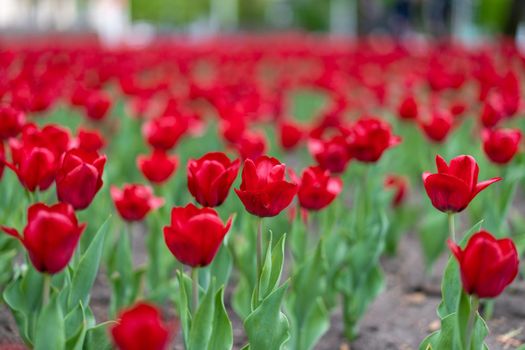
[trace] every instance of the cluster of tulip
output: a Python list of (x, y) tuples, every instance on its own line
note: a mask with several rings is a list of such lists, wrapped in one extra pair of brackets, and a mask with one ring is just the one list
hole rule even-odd
[[(341, 306), (346, 338), (357, 337), (361, 317), (385, 284), (380, 259), (384, 253), (394, 253), (403, 231), (419, 232), (422, 250), (429, 265), (444, 251), (447, 220), (430, 208), (430, 204), (448, 215), (451, 257), (443, 277), (443, 301), (438, 309), (442, 328), (422, 342), (422, 349), (481, 350), (488, 330), (478, 311), (479, 299), (496, 298), (518, 275), (519, 252), (511, 238), (495, 239), (507, 230), (511, 237), (525, 234), (524, 224), (508, 215), (520, 179), (525, 178), (524, 160), (519, 152), (523, 123), (520, 78), (525, 66), (525, 56), (506, 41), (470, 49), (449, 43), (395, 42), (387, 38), (368, 38), (355, 42), (298, 35), (275, 35), (255, 37), (224, 37), (196, 42), (168, 37), (145, 46), (105, 49), (89, 38), (0, 43), (0, 224), (6, 235), (0, 237), (0, 284), (5, 302), (15, 317), (23, 342), (37, 349), (166, 349), (175, 340), (189, 349), (232, 349), (234, 341), (229, 312), (235, 312), (242, 321), (249, 349), (312, 349), (329, 328), (332, 312)], [(471, 201), (500, 177), (478, 183), (479, 166), (473, 156), (459, 155), (448, 163), (437, 155), (437, 174), (423, 173), (423, 185), (410, 189), (438, 152), (448, 156), (466, 153), (475, 155), (484, 171), (505, 178), (492, 199)], [(105, 323), (90, 309), (90, 293), (104, 274), (112, 290)], [(479, 222), (460, 239), (454, 228), (454, 215), (469, 207), (470, 221)], [(407, 196), (423, 186), (430, 199), (411, 206)], [(166, 302), (174, 302), (176, 318), (166, 323), (161, 314), (174, 314)], [(230, 298), (231, 311), (225, 308), (224, 291)], [(118, 218), (106, 219), (112, 205)]]

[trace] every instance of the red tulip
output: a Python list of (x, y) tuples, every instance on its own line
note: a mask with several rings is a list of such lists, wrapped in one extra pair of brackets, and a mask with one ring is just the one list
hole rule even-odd
[(92, 120), (98, 121), (104, 119), (111, 107), (111, 99), (104, 92), (100, 91), (93, 91), (85, 101), (85, 109), (87, 117)]
[(56, 180), (57, 196), (60, 201), (72, 205), (75, 210), (79, 210), (87, 208), (103, 184), (102, 175), (106, 160), (106, 156), (101, 156), (96, 152), (87, 152), (81, 149), (73, 149), (65, 153), (65, 154), (57, 171)]
[(412, 120), (417, 119), (418, 115), (418, 107), (417, 102), (413, 96), (411, 95), (407, 95), (401, 102), (401, 103), (398, 108), (398, 114), (401, 119), (408, 120)]
[(56, 274), (65, 268), (73, 255), (81, 235), (86, 225), (84, 224), (79, 225), (73, 209), (70, 205), (63, 203), (56, 204), (49, 207), (42, 203), (37, 203), (28, 208), (28, 221), (22, 237), (16, 229), (2, 226), (2, 230), (8, 234), (20, 240), (20, 241), (28, 252), (30, 260), (36, 269), (43, 273)]
[(491, 161), (497, 164), (505, 164), (511, 161), (512, 159), (518, 151), (522, 135), (520, 130), (516, 129), (499, 129), (497, 130), (484, 130), (482, 134), (484, 152)]
[(389, 124), (379, 119), (367, 117), (368, 118), (362, 118), (353, 126), (347, 139), (349, 153), (351, 157), (363, 162), (375, 162), (379, 160), (384, 151), (389, 148), (393, 147), (401, 142), (401, 138), (392, 134)]
[(112, 185), (110, 192), (116, 208), (122, 218), (129, 222), (142, 220), (149, 212), (163, 205), (165, 201), (161, 198), (155, 197), (152, 190), (149, 186), (138, 184), (125, 184), (122, 190)]
[(290, 121), (284, 121), (279, 124), (278, 129), (279, 135), (279, 139), (281, 147), (286, 150), (291, 150), (295, 148), (299, 144), (303, 138), (304, 132), (297, 124)]
[(420, 125), (425, 134), (429, 140), (436, 142), (442, 142), (445, 140), (452, 128), (453, 122), (453, 118), (451, 114), (448, 110), (436, 110), (432, 112), (430, 120), (421, 121)]
[(239, 155), (243, 159), (255, 159), (259, 157), (265, 153), (266, 147), (266, 139), (263, 134), (255, 133), (245, 132), (238, 141), (234, 145)]
[(88, 152), (98, 152), (104, 147), (106, 142), (101, 134), (96, 130), (90, 130), (81, 128), (78, 130), (77, 141), (77, 147), (82, 149)]
[(13, 146), (12, 141), (10, 145), (13, 158), (13, 163), (4, 162), (8, 167), (15, 172), (20, 182), (28, 191), (33, 192), (39, 189), (42, 191), (46, 190), (53, 182), (55, 178), (56, 168), (56, 158), (52, 151), (44, 147), (22, 146)]
[(272, 217), (277, 215), (289, 205), (297, 192), (297, 184), (293, 183), (287, 182), (285, 178), (285, 165), (281, 163), (276, 159), (268, 156), (261, 156), (254, 161), (250, 159), (246, 160), (242, 174), (242, 181), (240, 189), (235, 189), (235, 191), (249, 213), (261, 217)]
[(309, 151), (320, 167), (336, 174), (344, 172), (350, 160), (347, 148), (347, 144), (344, 136), (336, 135), (331, 138), (326, 140), (311, 138), (308, 143)]
[(321, 210), (330, 204), (342, 190), (342, 186), (343, 184), (340, 178), (334, 177), (330, 177), (330, 173), (329, 171), (317, 166), (313, 166), (306, 168), (303, 172), (297, 194), (301, 207), (310, 210)]
[(168, 348), (169, 338), (169, 333), (167, 325), (162, 320), (159, 310), (153, 305), (144, 302), (140, 302), (132, 307), (121, 312), (116, 325), (111, 328), (111, 334), (116, 347), (120, 350), (163, 350)]
[(491, 94), (484, 103), (481, 116), (481, 122), (483, 126), (487, 128), (491, 128), (497, 125), (505, 116), (503, 101), (500, 95), (496, 94)]
[(227, 197), (231, 186), (237, 176), (240, 163), (238, 159), (232, 162), (224, 153), (216, 152), (211, 152), (196, 160), (189, 160), (187, 177), (188, 181), (188, 188), (190, 192), (199, 204), (208, 207), (215, 207), (221, 205)]
[(168, 115), (153, 119), (144, 124), (142, 131), (145, 138), (149, 145), (157, 149), (168, 150), (174, 147), (181, 137), (186, 133), (188, 126), (184, 121), (172, 115)]
[(25, 124), (25, 115), (23, 112), (16, 109), (10, 106), (0, 106), (0, 140), (5, 140), (12, 137), (16, 137), (22, 130), (22, 129)]
[(152, 154), (147, 156), (141, 155), (137, 157), (137, 166), (146, 178), (151, 182), (157, 184), (161, 184), (170, 178), (177, 168), (178, 162), (178, 158), (175, 156), (170, 156), (163, 150), (157, 149), (152, 152)]
[(5, 149), (4, 145), (2, 141), (0, 141), (0, 179), (2, 178), (5, 166)]
[(481, 231), (474, 234), (469, 240), (465, 249), (461, 249), (461, 247), (449, 240), (448, 243), (450, 249), (456, 258), (459, 264), (463, 286), (466, 293), (475, 295), (481, 298), (494, 298), (501, 294), (506, 287), (514, 280), (518, 273), (519, 259), (514, 242), (508, 238), (497, 240), (487, 231)]
[(402, 204), (405, 199), (407, 194), (408, 184), (407, 179), (402, 176), (390, 174), (385, 179), (384, 185), (387, 189), (391, 189), (395, 191), (394, 198), (393, 196), (392, 203), (392, 207), (398, 207)]
[(451, 160), (449, 166), (442, 157), (438, 155), (436, 161), (438, 172), (437, 174), (423, 173), (423, 180), (426, 191), (434, 207), (443, 212), (460, 212), (465, 209), (473, 198), (480, 192), (493, 183), (501, 180), (501, 178), (494, 178), (478, 183), (478, 179), (479, 167), (475, 160), (472, 156), (464, 155), (459, 156)]
[(222, 222), (216, 211), (210, 208), (197, 208), (194, 204), (189, 204), (185, 207), (174, 207), (171, 212), (171, 225), (164, 227), (164, 233), (165, 241), (169, 249), (176, 258), (183, 264), (193, 267), (201, 267), (209, 265), (215, 256), (226, 234), (231, 226), (232, 218), (230, 217), (225, 226)]

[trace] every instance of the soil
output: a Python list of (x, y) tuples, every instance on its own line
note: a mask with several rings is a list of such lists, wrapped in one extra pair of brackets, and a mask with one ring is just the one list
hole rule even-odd
[[(402, 238), (397, 257), (384, 257), (383, 264), (386, 275), (386, 287), (382, 294), (373, 302), (362, 322), (360, 336), (354, 341), (350, 343), (342, 337), (342, 315), (337, 311), (332, 317), (330, 330), (326, 333), (316, 347), (316, 350), (402, 350), (417, 349), (422, 339), (440, 326), (436, 313), (436, 307), (440, 300), (440, 275), (446, 261), (445, 255), (437, 263), (431, 275), (425, 274), (418, 241), (415, 237), (409, 235)], [(488, 323), (491, 332), (487, 339), (490, 350), (514, 349), (525, 342), (525, 281), (519, 279), (497, 300), (493, 317)], [(5, 305), (0, 305), (0, 350), (15, 349), (22, 349), (14, 321)], [(106, 280), (102, 277), (97, 280), (92, 297), (92, 308), (99, 320), (104, 320), (109, 300), (109, 291)], [(229, 309), (234, 327), (235, 349), (239, 349), (246, 343), (242, 324)], [(179, 340), (175, 346), (177, 350), (182, 348)]]

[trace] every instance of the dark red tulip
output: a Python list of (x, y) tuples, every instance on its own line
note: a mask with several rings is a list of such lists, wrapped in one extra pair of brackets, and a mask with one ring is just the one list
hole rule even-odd
[(203, 267), (209, 265), (215, 256), (226, 234), (230, 229), (232, 218), (230, 217), (225, 226), (215, 210), (208, 208), (197, 208), (194, 204), (189, 204), (185, 207), (174, 207), (171, 212), (171, 225), (164, 227), (164, 235), (165, 241), (169, 249), (176, 258), (183, 264), (193, 267)]
[(324, 140), (323, 139), (311, 138), (308, 143), (308, 147), (309, 151), (320, 167), (336, 174), (344, 172), (350, 160), (350, 157), (348, 153), (346, 140), (344, 136), (336, 135), (328, 139)]
[(458, 261), (464, 290), (468, 294), (475, 295), (481, 298), (494, 298), (501, 294), (506, 287), (514, 280), (518, 273), (519, 260), (516, 248), (514, 242), (508, 238), (497, 240), (488, 231), (481, 231), (474, 234), (469, 240), (465, 249), (461, 249), (461, 247), (449, 240), (448, 243), (450, 249)]
[(162, 320), (159, 310), (153, 305), (144, 302), (140, 302), (120, 313), (117, 322), (111, 329), (111, 333), (115, 346), (120, 350), (142, 350), (146, 349), (157, 350), (164, 350), (168, 348), (169, 342), (169, 332), (168, 327)]
[(518, 151), (522, 135), (521, 131), (517, 129), (495, 129), (493, 130), (484, 130), (482, 133), (483, 149), (488, 158), (493, 162), (497, 164), (505, 164), (511, 161)]
[(101, 134), (96, 130), (92, 130), (80, 128), (78, 131), (77, 140), (77, 147), (82, 149), (88, 152), (98, 152), (104, 148), (106, 142)]
[(339, 178), (330, 176), (330, 172), (318, 166), (312, 166), (307, 168), (303, 172), (297, 194), (301, 207), (310, 210), (321, 210), (330, 204), (342, 190), (343, 181)]
[(110, 98), (104, 92), (100, 91), (95, 91), (90, 93), (85, 102), (85, 109), (87, 117), (92, 120), (98, 121), (104, 119), (111, 107), (112, 102)]
[(377, 118), (366, 117), (358, 120), (351, 130), (347, 139), (349, 155), (353, 158), (363, 162), (375, 162), (379, 160), (385, 150), (395, 146), (401, 142), (401, 138), (397, 136), (392, 135), (391, 129), (389, 124)]
[(187, 175), (188, 183), (188, 189), (198, 203), (206, 207), (215, 207), (221, 205), (226, 198), (239, 170), (240, 161), (237, 159), (232, 162), (224, 153), (216, 152), (211, 152), (196, 160), (191, 159), (188, 163), (188, 171)]
[(157, 149), (168, 150), (174, 147), (181, 137), (186, 133), (188, 126), (183, 120), (172, 115), (168, 115), (153, 119), (144, 124), (142, 131), (145, 138), (149, 145)]
[(266, 150), (266, 139), (264, 135), (260, 133), (245, 132), (238, 141), (233, 145), (242, 159), (250, 159), (254, 160), (264, 154)]
[(407, 95), (401, 102), (398, 108), (398, 114), (401, 119), (408, 120), (413, 120), (417, 119), (418, 115), (418, 106), (417, 102), (413, 96), (411, 95)]
[(279, 135), (279, 139), (281, 147), (286, 150), (291, 150), (295, 148), (299, 144), (303, 138), (305, 134), (303, 130), (296, 123), (289, 121), (284, 121), (279, 124), (278, 129)]
[(250, 159), (246, 159), (242, 174), (242, 181), (240, 189), (235, 189), (235, 191), (249, 213), (261, 217), (272, 217), (277, 215), (289, 205), (297, 192), (298, 188), (297, 184), (285, 181), (285, 165), (281, 163), (276, 159), (268, 156), (261, 156), (254, 161)]
[(5, 140), (12, 137), (16, 137), (21, 131), (26, 122), (25, 119), (25, 114), (21, 111), (14, 108), (10, 106), (0, 105), (0, 140)]
[(422, 129), (429, 140), (436, 142), (443, 142), (446, 138), (452, 129), (453, 123), (453, 118), (451, 114), (448, 110), (436, 110), (431, 113), (431, 116), (429, 120), (423, 120), (419, 123)]
[(408, 186), (408, 182), (406, 178), (402, 176), (390, 174), (385, 179), (384, 184), (385, 188), (395, 191), (394, 195), (392, 199), (392, 207), (399, 207), (404, 201), (406, 197), (407, 193)]
[(487, 128), (491, 128), (497, 125), (505, 116), (503, 101), (500, 95), (495, 94), (491, 94), (484, 103), (481, 116), (481, 122), (483, 126)]
[(178, 165), (178, 158), (175, 156), (169, 156), (164, 150), (156, 149), (149, 156), (141, 155), (137, 156), (137, 166), (146, 178), (151, 182), (157, 184), (161, 184), (170, 178), (175, 171)]
[(163, 205), (165, 201), (161, 198), (155, 197), (152, 190), (149, 186), (138, 184), (126, 184), (122, 189), (112, 186), (110, 190), (111, 196), (118, 212), (123, 219), (130, 222), (142, 220), (149, 212)]
[(56, 274), (65, 268), (73, 255), (81, 235), (86, 225), (82, 224), (79, 225), (73, 209), (69, 204), (63, 203), (56, 204), (52, 206), (48, 206), (42, 203), (37, 203), (28, 208), (28, 221), (22, 237), (16, 229), (2, 226), (2, 230), (8, 234), (20, 240), (28, 252), (30, 260), (36, 269), (43, 273)]
[(441, 156), (437, 155), (436, 160), (438, 174), (423, 173), (423, 180), (426, 191), (434, 207), (443, 212), (460, 212), (465, 209), (473, 198), (480, 192), (493, 183), (502, 180), (499, 177), (484, 181), (478, 183), (478, 177), (479, 169), (478, 165), (473, 157), (468, 155), (461, 155), (451, 160), (449, 166)]
[(106, 156), (101, 156), (96, 152), (87, 152), (81, 149), (73, 149), (65, 153), (56, 175), (56, 180), (57, 196), (60, 201), (72, 205), (75, 210), (79, 210), (87, 208), (103, 184), (102, 176), (106, 160)]

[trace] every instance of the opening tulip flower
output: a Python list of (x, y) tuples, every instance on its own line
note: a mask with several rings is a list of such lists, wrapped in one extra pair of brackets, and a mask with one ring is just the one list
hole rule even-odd
[(441, 156), (437, 155), (436, 162), (438, 173), (432, 174), (428, 172), (424, 172), (422, 176), (426, 192), (432, 203), (435, 208), (443, 212), (460, 212), (465, 209), (475, 196), (490, 185), (501, 180), (500, 176), (484, 181), (478, 183), (478, 177), (479, 169), (478, 165), (473, 157), (468, 155), (461, 155), (451, 160), (449, 166)]
[(501, 129), (487, 130), (489, 129), (483, 131), (482, 135), (483, 145), (483, 149), (488, 158), (493, 162), (497, 164), (506, 164), (511, 161), (518, 151), (522, 135), (521, 131), (517, 129)]
[(469, 240), (465, 249), (463, 249), (451, 241), (448, 241), (449, 248), (456, 258), (459, 264), (463, 286), (466, 293), (471, 295), (475, 295), (480, 298), (494, 298), (501, 294), (506, 287), (514, 280), (518, 273), (519, 260), (517, 251), (514, 242), (508, 238), (497, 240), (488, 231), (481, 231), (474, 234)]
[(72, 205), (75, 210), (80, 210), (88, 207), (96, 194), (103, 185), (102, 176), (106, 160), (106, 156), (101, 156), (96, 152), (89, 152), (79, 149), (74, 149), (65, 153), (60, 166), (57, 171), (56, 180), (57, 195), (59, 200)]
[(348, 144), (348, 151), (350, 156), (362, 162), (375, 162), (379, 160), (384, 151), (399, 144), (401, 141), (401, 137), (393, 135), (389, 124), (381, 119), (369, 117), (359, 119), (357, 122), (352, 128), (349, 135), (346, 140)]
[(239, 189), (234, 189), (248, 212), (259, 217), (272, 217), (277, 215), (290, 204), (297, 192), (298, 188), (297, 184), (285, 181), (285, 165), (281, 163), (276, 159), (268, 156), (261, 156), (254, 161), (248, 158), (245, 162), (242, 174), (242, 182)]
[(140, 302), (132, 307), (121, 312), (116, 325), (111, 328), (111, 333), (114, 343), (119, 350), (142, 350), (146, 349), (157, 350), (162, 350), (167, 349), (169, 342), (169, 331), (167, 326), (162, 320), (159, 310), (154, 306), (144, 302)]
[(178, 158), (175, 156), (170, 156), (163, 150), (159, 149), (155, 149), (150, 156), (141, 155), (137, 157), (137, 166), (145, 177), (151, 182), (157, 184), (161, 184), (168, 180), (176, 170), (178, 163)]
[(425, 120), (420, 122), (420, 126), (427, 138), (431, 141), (438, 143), (445, 141), (447, 137), (452, 129), (453, 123), (453, 118), (451, 114), (448, 110), (437, 110), (432, 112), (432, 114), (429, 120)]
[(0, 140), (6, 140), (12, 137), (16, 137), (21, 131), (26, 122), (24, 113), (10, 106), (0, 106)]
[(240, 160), (231, 161), (224, 153), (218, 152), (211, 152), (196, 160), (191, 159), (188, 163), (188, 170), (187, 174), (188, 186), (189, 191), (198, 203), (206, 207), (215, 207), (221, 205), (227, 197), (232, 184), (237, 176), (240, 164)]
[(311, 138), (308, 143), (309, 152), (316, 161), (318, 165), (324, 169), (328, 170), (332, 173), (336, 174), (344, 172), (350, 160), (347, 148), (347, 144), (344, 136), (340, 135), (336, 135), (331, 138), (326, 140)]
[(317, 166), (318, 167), (308, 167), (303, 171), (298, 191), (298, 197), (301, 207), (310, 210), (321, 210), (330, 204), (342, 190), (342, 186), (343, 184), (340, 178), (330, 177), (330, 172)]
[(55, 274), (63, 270), (69, 262), (76, 248), (81, 235), (86, 225), (82, 224), (79, 225), (72, 206), (64, 203), (60, 203), (49, 207), (41, 203), (37, 203), (28, 208), (27, 214), (28, 220), (22, 237), (16, 229), (2, 226), (2, 230), (6, 233), (20, 240), (27, 251), (30, 259), (35, 268), (39, 271), (43, 273)]
[(209, 265), (215, 256), (226, 234), (230, 229), (232, 218), (230, 217), (225, 225), (222, 222), (216, 211), (210, 208), (197, 208), (194, 204), (189, 204), (185, 207), (174, 207), (171, 212), (171, 225), (164, 227), (164, 235), (166, 244), (174, 256), (183, 264), (193, 267), (203, 267)]
[(106, 142), (98, 130), (80, 129), (79, 128), (76, 142), (77, 144), (76, 148), (79, 148), (89, 152), (99, 152), (105, 146)]
[(142, 132), (148, 144), (157, 149), (168, 150), (174, 147), (179, 140), (186, 132), (188, 127), (187, 123), (185, 123), (180, 119), (172, 115), (168, 115), (153, 119), (144, 124)]
[(139, 184), (126, 184), (122, 189), (112, 186), (110, 190), (111, 196), (118, 212), (123, 219), (128, 222), (141, 221), (150, 211), (160, 207), (164, 204), (164, 200), (154, 196), (151, 187)]

